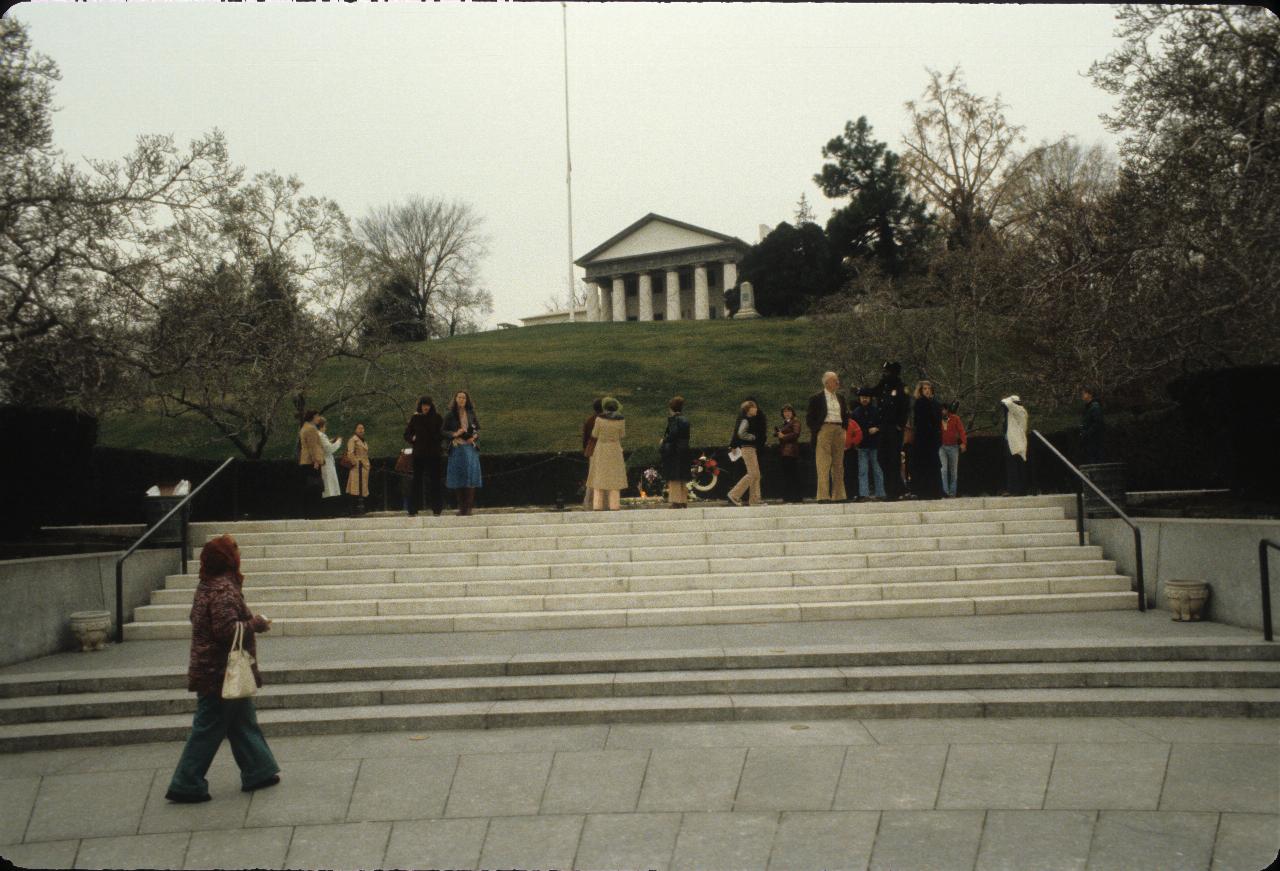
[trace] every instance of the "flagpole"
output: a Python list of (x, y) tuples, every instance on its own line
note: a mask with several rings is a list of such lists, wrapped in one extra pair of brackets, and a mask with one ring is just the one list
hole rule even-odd
[(569, 322), (573, 324), (576, 320), (576, 308), (574, 280), (573, 247), (572, 190), (571, 176), (572, 172), (570, 144), (569, 93), (568, 50), (567, 43), (567, 3), (562, 0), (562, 23), (564, 70), (565, 116), (566, 150), (567, 223), (568, 227), (567, 249), (568, 255)]

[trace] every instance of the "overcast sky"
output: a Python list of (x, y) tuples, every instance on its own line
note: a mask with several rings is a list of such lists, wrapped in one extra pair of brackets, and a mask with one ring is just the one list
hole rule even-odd
[[(185, 141), (217, 126), (227, 134), (233, 158), (253, 172), (272, 169), (300, 176), (308, 192), (332, 197), (352, 217), (410, 193), (467, 200), (483, 216), (490, 245), (482, 277), (495, 296), (494, 323), (540, 312), (546, 299), (568, 288), (561, 5), (154, 3), (104, 4), (24, 4), (8, 12), (29, 25), (34, 46), (60, 65), (54, 141), (72, 157), (123, 157), (140, 133), (171, 133)], [(1025, 126), (1029, 143), (1073, 133), (1085, 144), (1115, 142), (1098, 117), (1112, 104), (1083, 74), (1117, 45), (1111, 6), (1006, 6), (787, 4), (570, 4), (568, 21), (575, 258), (650, 211), (756, 242), (759, 226), (790, 219), (803, 192), (823, 223), (833, 208), (812, 183), (824, 143), (861, 114), (896, 151), (907, 122), (903, 102), (921, 95), (928, 67), (946, 70), (959, 63), (972, 91), (1005, 99), (1011, 121)]]

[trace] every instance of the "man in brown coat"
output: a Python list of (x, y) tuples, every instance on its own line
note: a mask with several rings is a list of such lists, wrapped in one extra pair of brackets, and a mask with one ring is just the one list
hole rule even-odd
[(299, 439), (300, 447), (299, 462), (304, 502), (304, 514), (309, 517), (318, 516), (321, 507), (320, 501), (323, 490), (323, 485), (321, 469), (325, 459), (325, 452), (321, 444), (319, 432), (314, 423), (320, 413), (314, 410), (307, 410), (303, 417), (303, 423), (299, 431)]
[(842, 501), (847, 498), (844, 483), (844, 437), (849, 418), (849, 409), (844, 396), (838, 393), (840, 383), (837, 374), (829, 371), (824, 374), (822, 381), (824, 389), (810, 397), (805, 419), (812, 436), (817, 478), (817, 492), (816, 497), (818, 501)]

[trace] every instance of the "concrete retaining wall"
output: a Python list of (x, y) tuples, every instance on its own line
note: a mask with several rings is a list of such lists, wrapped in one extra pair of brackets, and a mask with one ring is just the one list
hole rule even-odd
[[(115, 565), (119, 552), (0, 561), (0, 634), (0, 665), (6, 665), (76, 648), (74, 638), (67, 619), (72, 612), (86, 610), (106, 610), (115, 615)], [(124, 564), (124, 601), (126, 622), (131, 621), (134, 608), (146, 604), (152, 591), (162, 586), (165, 576), (180, 572), (179, 548), (136, 551)]]
[[(1205, 615), (1207, 619), (1262, 631), (1262, 620), (1257, 543), (1264, 537), (1280, 540), (1280, 520), (1185, 519), (1176, 518), (1135, 518), (1143, 539), (1145, 581), (1149, 601), (1161, 609), (1169, 609), (1164, 594), (1164, 583), (1169, 580), (1201, 580), (1210, 583), (1212, 591)], [(1136, 570), (1132, 530), (1119, 519), (1088, 519), (1086, 523), (1091, 543), (1102, 547), (1107, 558), (1115, 560), (1121, 572), (1133, 576)], [(1273, 622), (1280, 627), (1280, 554), (1272, 554)]]

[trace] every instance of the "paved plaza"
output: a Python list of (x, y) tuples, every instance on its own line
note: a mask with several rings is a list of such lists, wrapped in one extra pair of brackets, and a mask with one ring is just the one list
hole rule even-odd
[(349, 868), (958, 869), (1088, 869), (1092, 871), (1258, 871), (1274, 858), (1280, 839), (1280, 721), (1254, 719), (1084, 718), (1076, 719), (958, 719), (615, 725), (289, 737), (271, 741), (284, 773), (279, 787), (243, 795), (231, 755), (224, 747), (210, 773), (212, 801), (204, 805), (174, 806), (162, 798), (181, 744), (169, 743), (0, 755), (0, 854), (21, 866), (55, 868)]

